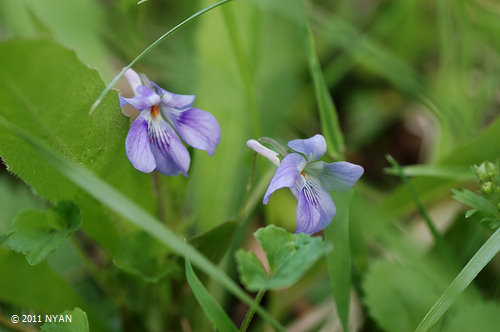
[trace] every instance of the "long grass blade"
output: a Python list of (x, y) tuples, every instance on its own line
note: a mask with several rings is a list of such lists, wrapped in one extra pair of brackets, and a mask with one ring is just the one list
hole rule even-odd
[(349, 227), (349, 215), (350, 203), (354, 192), (350, 190), (344, 193), (335, 195), (334, 199), (337, 206), (337, 213), (333, 221), (325, 230), (325, 241), (333, 244), (334, 250), (327, 255), (327, 264), (330, 281), (338, 315), (342, 324), (344, 332), (350, 331), (348, 325), (349, 317), (351, 282), (351, 257)]
[(186, 279), (192, 290), (195, 297), (206, 315), (212, 323), (219, 331), (226, 332), (236, 332), (238, 330), (224, 311), (212, 296), (206, 289), (196, 275), (187, 256), (185, 262), (185, 267)]
[(142, 58), (142, 57), (148, 53), (162, 42), (166, 38), (173, 33), (194, 19), (211, 10), (217, 7), (234, 0), (222, 0), (199, 11), (195, 13), (183, 21), (178, 24), (161, 36), (143, 51), (126, 66), (122, 70), (105, 88), (98, 97), (94, 103), (89, 111), (89, 115), (91, 115), (101, 102), (105, 96), (123, 75), (123, 74)]
[(438, 300), (435, 303), (425, 316), (415, 331), (420, 332), (428, 331), (442, 316), (479, 273), (493, 258), (500, 250), (500, 227), (493, 234), (476, 253), (461, 271)]
[(190, 245), (186, 243), (172, 231), (158, 220), (137, 205), (122, 193), (91, 173), (86, 169), (66, 159), (59, 153), (44, 144), (27, 132), (0, 116), (0, 125), (33, 147), (36, 152), (51, 166), (71, 181), (116, 213), (127, 219), (128, 221), (157, 239), (179, 255), (188, 257), (196, 266), (222, 285), (243, 302), (252, 307), (277, 330), (283, 331), (284, 327), (242, 290), (237, 284), (215, 265)]
[(316, 52), (315, 48), (314, 37), (308, 22), (306, 9), (302, 0), (294, 0), (298, 3), (297, 7), (299, 18), (299, 22), (300, 36), (302, 43), (303, 50), (307, 59), (310, 73), (312, 78), (319, 110), (322, 130), (327, 143), (329, 154), (338, 159), (342, 159), (345, 148), (343, 134), (341, 130), (336, 109), (328, 88), (326, 84)]

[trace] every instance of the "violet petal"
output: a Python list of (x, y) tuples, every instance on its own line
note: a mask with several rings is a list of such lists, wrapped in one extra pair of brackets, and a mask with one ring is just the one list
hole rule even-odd
[(139, 116), (130, 127), (126, 140), (126, 153), (129, 160), (135, 168), (144, 173), (151, 173), (156, 167), (155, 159), (151, 150), (148, 132), (148, 122), (143, 116)]
[(152, 124), (154, 127), (152, 134), (151, 149), (156, 161), (156, 170), (161, 173), (167, 175), (176, 175), (180, 173), (184, 174), (186, 177), (190, 164), (190, 156), (188, 151), (182, 142), (169, 124), (162, 120)]
[(322, 186), (328, 190), (333, 190), (337, 192), (341, 192), (351, 188), (362, 175), (365, 172), (362, 166), (346, 162), (336, 162), (329, 164), (322, 161), (318, 161), (307, 165), (306, 172), (311, 173), (322, 185)]
[(287, 155), (282, 161), (277, 170), (264, 196), (263, 204), (268, 204), (271, 196), (276, 190), (287, 187), (290, 188), (294, 187), (301, 172), (306, 165), (306, 161), (301, 155), (294, 153)]
[(327, 148), (326, 141), (322, 135), (317, 134), (311, 138), (305, 139), (296, 139), (288, 142), (288, 146), (292, 149), (305, 155), (308, 162), (317, 160), (323, 156), (326, 152)]
[(123, 105), (129, 104), (136, 109), (142, 111), (150, 108), (155, 105), (159, 104), (161, 100), (159, 96), (150, 88), (143, 85), (141, 85), (136, 88), (137, 95), (131, 98), (120, 97), (120, 106), (125, 106)]
[(197, 149), (207, 151), (210, 155), (214, 154), (215, 150), (219, 143), (221, 138), (221, 130), (218, 121), (211, 113), (195, 108), (191, 108), (180, 112), (165, 112), (168, 118), (184, 141), (191, 146)]

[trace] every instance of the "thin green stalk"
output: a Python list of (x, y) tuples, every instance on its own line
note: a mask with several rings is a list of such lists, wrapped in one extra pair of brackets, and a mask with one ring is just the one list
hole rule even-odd
[(274, 139), (269, 137), (262, 137), (258, 139), (259, 142), (263, 144), (265, 143), (270, 144), (277, 148), (280, 152), (280, 153), (283, 157), (287, 155), (288, 153), (286, 149), (280, 143)]
[(392, 165), (397, 172), (400, 177), (407, 187), (417, 207), (427, 226), (433, 237), (436, 246), (443, 256), (448, 262), (453, 263), (457, 266), (459, 266), (457, 261), (452, 252), (451, 249), (440, 234), (436, 227), (419, 198), (413, 186), (404, 173), (402, 168), (396, 160), (391, 156), (387, 154), (387, 159)]
[(313, 84), (320, 116), (320, 120), (323, 134), (327, 143), (329, 155), (337, 159), (343, 159), (345, 147), (343, 134), (340, 125), (336, 108), (327, 86), (316, 51), (314, 37), (308, 21), (308, 17), (307, 10), (304, 4), (304, 0), (295, 0), (299, 19), (299, 29), (302, 48), (307, 60), (310, 74)]
[(433, 237), (435, 242), (438, 243), (442, 241), (442, 237), (425, 209), (420, 201), (416, 192), (414, 188), (404, 173), (402, 168), (398, 162), (391, 156), (387, 155), (387, 159), (392, 165), (397, 172), (399, 176), (408, 188), (413, 199), (420, 213), (427, 225)]
[(156, 196), (157, 203), (157, 207), (158, 219), (164, 223), (167, 224), (166, 214), (165, 207), (166, 203), (165, 196), (165, 191), (163, 186), (162, 185), (160, 177), (158, 172), (154, 171), (151, 175), (152, 181), (153, 186), (154, 196)]
[(160, 37), (149, 46), (143, 51), (126, 66), (122, 70), (105, 88), (98, 97), (92, 106), (89, 111), (89, 115), (91, 115), (101, 102), (105, 96), (123, 75), (123, 74), (142, 58), (146, 54), (157, 46), (167, 37), (179, 29), (187, 23), (207, 12), (219, 6), (234, 0), (222, 0), (197, 12), (186, 19), (168, 31)]
[(442, 295), (434, 304), (417, 327), (416, 332), (422, 332), (427, 331), (439, 320), (455, 301), (469, 285), (484, 267), (497, 255), (500, 250), (500, 227), (493, 234), (483, 245), (470, 260), (448, 287)]
[(223, 15), (227, 28), (227, 29), (236, 58), (240, 74), (243, 82), (252, 120), (253, 130), (254, 137), (260, 137), (261, 133), (261, 129), (260, 112), (258, 106), (255, 90), (253, 79), (252, 77), (250, 64), (244, 50), (238, 31), (238, 29), (234, 14), (230, 6), (226, 6), (222, 8)]
[[(244, 320), (240, 328), (240, 332), (246, 332), (252, 320), (255, 313), (255, 309), (251, 306), (245, 316)], [(261, 301), (266, 291), (267, 290), (260, 290), (256, 296), (255, 301), (256, 303), (260, 304)]]

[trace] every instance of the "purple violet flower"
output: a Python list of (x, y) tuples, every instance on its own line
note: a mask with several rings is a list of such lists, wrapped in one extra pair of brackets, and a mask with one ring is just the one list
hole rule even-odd
[(217, 120), (211, 113), (192, 107), (196, 96), (174, 94), (163, 89), (143, 75), (139, 76), (134, 70), (128, 69), (124, 74), (134, 92), (134, 97), (130, 98), (120, 97), (120, 103), (121, 107), (128, 104), (141, 112), (131, 126), (126, 139), (126, 154), (133, 166), (141, 172), (149, 173), (155, 170), (166, 175), (176, 175), (182, 172), (186, 177), (190, 164), (190, 156), (187, 149), (177, 134), (188, 144), (197, 149), (204, 150), (213, 155), (221, 137), (221, 130)]
[(317, 160), (325, 154), (327, 149), (326, 141), (322, 135), (318, 134), (308, 139), (298, 139), (288, 142), (288, 146), (297, 153), (289, 153), (280, 161), (277, 153), (265, 147), (256, 140), (248, 140), (247, 146), (273, 162), (278, 168), (264, 196), (263, 203), (267, 205), (273, 193), (280, 188), (289, 188), (298, 201), (296, 213), (297, 219), (297, 233), (313, 234), (324, 229), (329, 225), (336, 213), (335, 205), (328, 190), (340, 192), (351, 188), (362, 175), (364, 171), (363, 167), (347, 162), (336, 162), (329, 164)]

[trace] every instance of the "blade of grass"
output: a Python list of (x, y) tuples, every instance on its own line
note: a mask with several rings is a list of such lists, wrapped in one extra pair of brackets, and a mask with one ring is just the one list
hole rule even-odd
[(337, 206), (337, 213), (333, 221), (325, 230), (325, 241), (330, 243), (334, 246), (334, 250), (327, 255), (327, 262), (329, 277), (333, 295), (336, 305), (337, 312), (345, 332), (349, 331), (348, 325), (349, 317), (351, 282), (351, 257), (349, 235), (349, 209), (351, 200), (354, 192), (350, 190), (342, 194), (335, 195), (334, 200)]
[(314, 37), (308, 22), (308, 17), (303, 0), (295, 0), (297, 4), (297, 10), (299, 18), (299, 24), (301, 43), (307, 60), (310, 73), (314, 87), (319, 110), (322, 129), (324, 135), (327, 143), (329, 154), (338, 159), (342, 159), (345, 148), (343, 134), (341, 130), (336, 109), (328, 88), (326, 84), (316, 52), (315, 48)]
[(178, 24), (161, 36), (143, 51), (126, 66), (122, 70), (105, 88), (98, 97), (94, 103), (89, 111), (90, 116), (100, 103), (104, 97), (124, 74), (128, 70), (145, 55), (150, 51), (160, 44), (164, 39), (179, 29), (189, 22), (207, 12), (219, 6), (234, 0), (222, 0), (195, 13), (183, 21)]
[[(462, 180), (474, 180), (475, 178), (469, 167), (465, 166), (453, 165), (413, 165), (401, 167), (404, 174), (409, 177), (414, 176), (419, 176), (434, 177), (443, 179)], [(395, 175), (399, 175), (399, 170), (393, 167), (384, 169), (387, 174)]]
[(284, 327), (250, 297), (230, 278), (216, 266), (190, 245), (186, 243), (167, 227), (120, 192), (99, 178), (92, 174), (86, 169), (68, 160), (27, 132), (0, 116), (0, 125), (33, 147), (36, 152), (51, 166), (71, 181), (116, 213), (121, 216), (140, 229), (146, 232), (166, 245), (174, 252), (180, 255), (188, 257), (197, 267), (219, 282), (229, 291), (242, 301), (253, 308), (277, 330), (283, 331)]
[(417, 193), (415, 189), (404, 173), (401, 167), (397, 161), (391, 156), (387, 154), (386, 159), (392, 164), (393, 168), (397, 170), (398, 174), (403, 182), (407, 187), (410, 192), (412, 198), (427, 226), (429, 230), (432, 235), (437, 248), (447, 264), (458, 266), (458, 263), (454, 255), (452, 250), (448, 244), (443, 238), (437, 229), (434, 222), (433, 222), (419, 198)]
[(425, 316), (415, 331), (420, 332), (428, 331), (442, 316), (459, 296), (468, 286), (478, 274), (493, 258), (500, 250), (500, 228), (493, 233), (493, 234), (476, 253), (461, 271), (438, 300), (434, 304)]
[(199, 304), (208, 318), (219, 331), (238, 331), (234, 324), (212, 296), (206, 289), (196, 275), (192, 267), (188, 257), (185, 257), (185, 268), (186, 278)]

